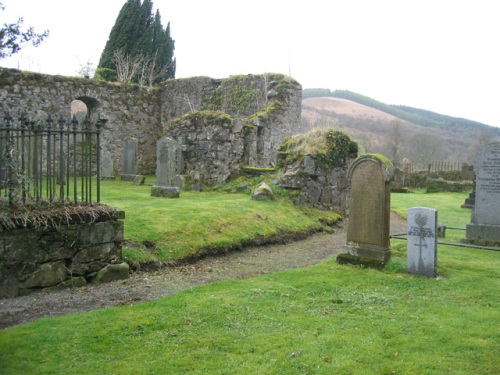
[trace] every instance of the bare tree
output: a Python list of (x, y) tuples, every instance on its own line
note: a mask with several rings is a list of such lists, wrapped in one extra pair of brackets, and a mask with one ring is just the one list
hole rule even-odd
[(94, 75), (95, 70), (94, 65), (90, 60), (87, 60), (87, 62), (83, 64), (80, 64), (80, 66), (77, 72), (80, 77), (89, 78)]
[(392, 125), (392, 131), (389, 136), (390, 142), (390, 150), (392, 161), (395, 163), (399, 161), (401, 150), (403, 137), (402, 136), (402, 130), (401, 128), (402, 122), (398, 120), (394, 120), (389, 124)]
[(133, 57), (125, 53), (121, 50), (114, 51), (113, 61), (116, 66), (117, 77), (117, 81), (123, 83), (130, 83), (143, 63), (144, 57), (140, 56)]
[(154, 86), (154, 83), (158, 77), (160, 77), (164, 72), (172, 63), (170, 62), (166, 67), (162, 67), (158, 64), (158, 60), (157, 56), (159, 51), (156, 51), (154, 57), (150, 58), (144, 58), (138, 73), (138, 81), (140, 85), (146, 85), (150, 87)]
[(436, 158), (439, 153), (440, 147), (440, 143), (439, 139), (426, 134), (416, 134), (411, 141), (413, 145), (412, 160), (415, 160), (417, 163), (422, 165), (428, 163)]

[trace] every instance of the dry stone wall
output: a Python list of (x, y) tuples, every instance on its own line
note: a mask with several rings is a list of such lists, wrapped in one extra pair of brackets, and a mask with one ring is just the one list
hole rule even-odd
[(81, 286), (93, 281), (109, 281), (113, 278), (118, 279), (128, 278), (128, 265), (122, 262), (123, 224), (123, 213), (118, 212), (111, 216), (100, 217), (94, 222), (81, 223), (82, 218), (66, 225), (41, 227), (17, 228), (0, 231), (0, 298), (26, 295), (44, 289), (53, 290), (75, 286)]

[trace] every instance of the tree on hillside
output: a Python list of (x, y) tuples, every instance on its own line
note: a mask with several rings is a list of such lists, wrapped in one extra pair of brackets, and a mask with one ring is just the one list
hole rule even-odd
[[(153, 4), (151, 0), (144, 0), (141, 5), (141, 0), (128, 0), (122, 8), (111, 31), (107, 42), (101, 56), (95, 76), (111, 81), (135, 82), (152, 86), (175, 76), (174, 40), (170, 37), (170, 23), (164, 30), (161, 21), (161, 17), (158, 9), (154, 17), (152, 12)], [(141, 65), (134, 70), (134, 74), (129, 81), (124, 81), (124, 76), (119, 72), (130, 71), (131, 66), (124, 66), (119, 63), (136, 64), (139, 60)]]
[(389, 134), (390, 145), (389, 148), (390, 157), (393, 162), (399, 162), (399, 157), (400, 157), (403, 139), (402, 128), (402, 122), (398, 120), (394, 120), (388, 125), (392, 126), (392, 130)]
[(441, 148), (439, 139), (423, 133), (419, 133), (412, 137), (411, 142), (413, 146), (411, 158), (417, 165), (423, 165), (428, 163), (438, 158), (439, 152)]
[[(49, 31), (47, 30), (40, 34), (36, 33), (33, 27), (29, 27), (26, 31), (22, 31), (23, 18), (18, 18), (17, 23), (4, 23), (0, 31), (0, 59), (8, 57), (19, 52), (22, 48), (31, 43), (35, 48), (49, 35)], [(4, 10), (5, 8), (1, 2), (0, 5), (0, 10)]]

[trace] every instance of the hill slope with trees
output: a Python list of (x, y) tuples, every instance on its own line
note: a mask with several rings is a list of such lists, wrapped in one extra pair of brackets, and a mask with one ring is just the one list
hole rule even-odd
[(344, 90), (331, 92), (327, 89), (306, 89), (303, 93), (302, 122), (302, 132), (313, 128), (332, 127), (346, 132), (360, 144), (362, 151), (382, 153), (395, 162), (400, 162), (405, 157), (416, 163), (426, 163), (433, 160), (443, 160), (462, 163), (472, 163), (479, 147), (485, 144), (500, 139), (500, 129), (473, 121), (439, 114), (430, 111), (404, 106), (389, 105), (364, 96)]

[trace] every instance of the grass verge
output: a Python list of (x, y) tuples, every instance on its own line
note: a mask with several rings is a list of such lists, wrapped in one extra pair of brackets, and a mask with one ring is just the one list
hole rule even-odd
[[(191, 289), (156, 301), (57, 318), (50, 318), (0, 331), (0, 360), (3, 374), (89, 374), (94, 373), (117, 374), (206, 374), (495, 374), (500, 372), (498, 359), (500, 347), (498, 253), (473, 249), (438, 246), (438, 279), (433, 279), (407, 274), (396, 267), (378, 270), (338, 265), (333, 258), (311, 268), (282, 272), (245, 280), (221, 282)], [(462, 196), (442, 194), (437, 207), (443, 218), (457, 214), (466, 221), (470, 212), (465, 210), (454, 213), (454, 207), (463, 200)], [(423, 194), (417, 202), (410, 194), (405, 194), (409, 199), (393, 199), (394, 208), (403, 211), (408, 207), (428, 205), (432, 196)]]

